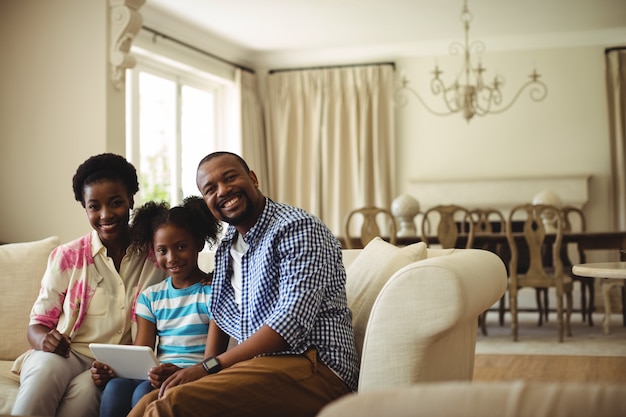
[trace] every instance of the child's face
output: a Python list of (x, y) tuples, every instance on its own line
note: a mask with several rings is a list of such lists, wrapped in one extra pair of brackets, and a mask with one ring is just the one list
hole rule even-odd
[(86, 185), (83, 190), (83, 196), (85, 204), (85, 209), (89, 222), (94, 230), (96, 230), (100, 238), (103, 243), (112, 242), (122, 239), (125, 239), (128, 235), (128, 224), (133, 201), (129, 195), (125, 186), (121, 181), (102, 180)]
[(167, 224), (155, 230), (153, 243), (155, 255), (160, 267), (167, 272), (171, 276), (173, 280), (184, 280), (192, 276), (197, 270), (197, 264), (199, 248), (195, 238), (185, 229)]

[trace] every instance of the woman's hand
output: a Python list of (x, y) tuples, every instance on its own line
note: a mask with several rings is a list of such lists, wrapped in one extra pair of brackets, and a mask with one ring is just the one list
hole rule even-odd
[(199, 379), (207, 375), (207, 373), (201, 363), (187, 368), (182, 369), (173, 374), (165, 380), (162, 384), (160, 388), (159, 395), (159, 399), (164, 395), (166, 390), (173, 387), (189, 382)]
[(71, 349), (71, 342), (70, 338), (61, 333), (57, 329), (52, 329), (46, 333), (43, 337), (41, 341), (41, 350), (45, 352), (51, 352), (57, 354), (66, 358), (69, 358)]
[(110, 379), (115, 378), (115, 373), (108, 365), (98, 361), (94, 361), (90, 370), (92, 379), (95, 385), (99, 387), (104, 387)]
[(156, 367), (151, 368), (148, 373), (148, 378), (151, 384), (154, 388), (158, 388), (173, 374), (181, 370), (183, 368), (180, 368), (175, 365), (168, 363), (164, 363)]

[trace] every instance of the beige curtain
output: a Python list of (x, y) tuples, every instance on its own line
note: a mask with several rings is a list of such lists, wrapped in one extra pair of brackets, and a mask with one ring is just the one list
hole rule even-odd
[(241, 128), (242, 146), (241, 155), (246, 161), (257, 176), (259, 181), (260, 187), (264, 194), (268, 192), (267, 156), (263, 117), (263, 112), (259, 97), (257, 77), (254, 73), (238, 69), (240, 82), (241, 100)]
[(374, 205), (389, 208), (395, 191), (394, 159), (395, 155), (394, 110), (392, 101), (393, 83), (393, 65), (370, 65), (362, 66), (276, 72), (268, 76), (267, 130), (268, 146), (268, 169), (270, 181), (270, 197), (300, 207), (321, 218), (337, 236), (342, 234), (344, 220), (349, 211), (357, 207)]
[(606, 50), (607, 80), (607, 90), (608, 95), (611, 150), (611, 161), (613, 194), (613, 228), (626, 231), (626, 48), (612, 48)]

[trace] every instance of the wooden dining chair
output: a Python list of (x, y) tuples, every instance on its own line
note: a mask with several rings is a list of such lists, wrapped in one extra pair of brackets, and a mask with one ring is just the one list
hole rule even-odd
[[(474, 225), (470, 211), (466, 208), (458, 205), (437, 205), (426, 210), (422, 217), (421, 226), (421, 238), (429, 247), (435, 237), (441, 248), (457, 248), (461, 247), (468, 248), (473, 248), (474, 230)], [(461, 244), (462, 238), (464, 238), (465, 244)]]
[[(525, 287), (536, 288), (555, 288), (557, 304), (557, 326), (559, 342), (563, 342), (564, 333), (571, 337), (571, 329), (570, 322), (572, 307), (572, 281), (571, 276), (564, 274), (561, 254), (564, 220), (562, 212), (558, 207), (550, 205), (542, 205), (525, 204), (514, 207), (510, 212), (507, 223), (506, 230), (511, 256), (509, 267), (509, 302), (512, 320), (513, 341), (518, 341), (518, 293), (520, 289)], [(528, 248), (529, 264), (526, 270), (521, 272), (518, 270), (519, 248), (514, 235), (512, 225), (514, 220), (523, 219), (523, 239)], [(555, 236), (551, 245), (547, 245), (546, 238), (548, 232), (544, 223), (545, 218), (553, 219), (551, 225), (554, 229)], [(551, 265), (546, 265), (544, 249), (551, 250)], [(568, 305), (564, 314), (563, 301), (564, 296)]]
[[(363, 248), (375, 237), (381, 236), (381, 229), (386, 230), (389, 234), (388, 239), (390, 243), (395, 245), (397, 241), (397, 227), (395, 219), (392, 213), (385, 208), (373, 207), (364, 207), (353, 210), (347, 215), (344, 224), (346, 249), (354, 249)], [(356, 235), (352, 233), (358, 218), (360, 218), (361, 224), (359, 229), (360, 233)], [(358, 242), (355, 246), (355, 240)]]
[[(473, 223), (475, 234), (487, 235), (496, 234), (500, 234), (504, 235), (506, 232), (506, 220), (501, 211), (493, 208), (479, 208), (470, 210), (471, 219)], [(486, 242), (483, 244), (475, 247), (495, 253), (503, 259), (503, 247), (502, 243)], [(498, 310), (500, 327), (504, 325), (504, 317), (506, 309), (506, 292), (500, 299)], [(486, 321), (488, 309), (479, 317), (479, 325), (483, 335), (487, 335)]]
[[(563, 251), (564, 255), (564, 271), (571, 276), (574, 282), (579, 282), (580, 286), (580, 298), (582, 321), (587, 323), (593, 327), (593, 312), (595, 308), (595, 278), (583, 277), (575, 275), (572, 271), (573, 263), (586, 263), (586, 256), (582, 246), (576, 243), (575, 251), (578, 259), (572, 263), (566, 246)], [(563, 213), (564, 221), (564, 232), (569, 232), (578, 231), (583, 233), (586, 232), (586, 220), (584, 212), (579, 207), (569, 206), (565, 206), (561, 208)]]
[[(580, 285), (581, 309), (582, 321), (587, 323), (593, 327), (593, 312), (595, 308), (594, 297), (595, 299), (595, 279), (587, 277), (579, 277), (572, 272), (573, 263), (585, 263), (586, 259), (585, 252), (579, 244), (575, 243), (575, 250), (577, 258), (576, 262), (571, 261), (569, 251), (567, 245), (563, 245), (561, 249), (561, 257), (563, 264), (564, 273), (570, 276), (574, 283), (578, 281)], [(575, 230), (584, 233), (586, 230), (586, 221), (584, 213), (580, 208), (573, 206), (562, 206), (561, 210), (563, 214), (563, 232), (571, 232)], [(540, 316), (538, 325), (542, 324), (543, 320), (548, 321), (549, 311), (549, 301), (547, 289), (537, 289), (537, 304)]]

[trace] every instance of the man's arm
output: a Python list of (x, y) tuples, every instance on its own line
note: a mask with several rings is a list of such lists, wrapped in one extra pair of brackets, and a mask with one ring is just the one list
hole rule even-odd
[(256, 332), (245, 341), (229, 350), (217, 356), (217, 357), (223, 369), (242, 361), (250, 359), (258, 355), (288, 350), (289, 346), (282, 336), (266, 325), (264, 325)]
[[(229, 339), (229, 336), (218, 327), (216, 323), (212, 320), (209, 326), (209, 331), (207, 337), (207, 345), (205, 351), (205, 357), (216, 356), (222, 368), (229, 367), (239, 362), (250, 359), (258, 355), (262, 354), (282, 351), (288, 348), (287, 342), (277, 333), (267, 326), (263, 326), (248, 339), (230, 350), (226, 351)], [(196, 380), (207, 375), (206, 371), (201, 363), (182, 370), (172, 375), (161, 385), (159, 397), (163, 396), (166, 390), (172, 387)]]

